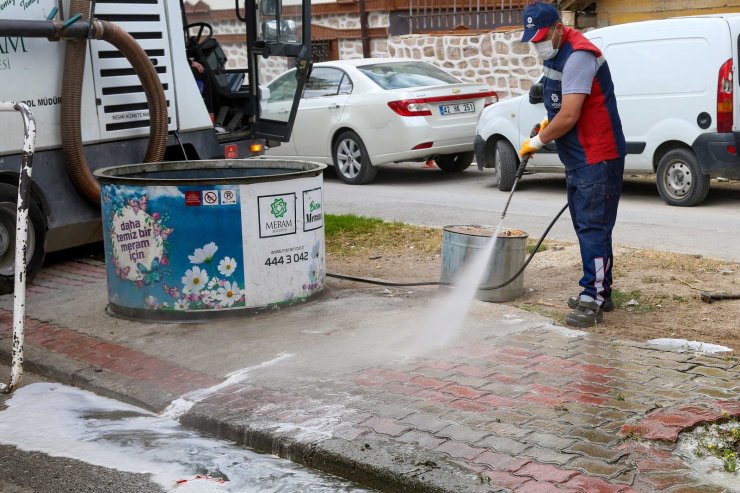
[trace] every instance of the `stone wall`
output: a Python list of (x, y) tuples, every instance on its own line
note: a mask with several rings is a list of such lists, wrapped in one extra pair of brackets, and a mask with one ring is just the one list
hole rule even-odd
[[(331, 14), (333, 15), (313, 16), (312, 24), (337, 29), (360, 29), (359, 14)], [(370, 12), (368, 15), (368, 27), (372, 28), (389, 26), (389, 12)]]
[[(519, 43), (521, 32), (493, 32), (468, 36), (461, 35), (447, 36), (411, 35), (371, 40), (371, 56), (375, 58), (409, 58), (423, 60), (438, 66), (467, 82), (487, 83), (502, 99), (527, 93), (531, 84), (542, 75), (542, 67), (536, 56), (533, 48), (526, 44)], [(328, 15), (314, 17), (313, 24), (339, 29), (359, 29), (359, 15)], [(234, 43), (223, 43), (222, 47), (228, 58), (228, 68), (242, 68), (247, 66), (246, 50), (243, 45)], [(339, 59), (362, 58), (362, 45), (360, 39), (345, 39), (339, 41)], [(211, 22), (216, 34), (244, 34), (244, 25), (237, 20)], [(280, 58), (265, 60), (261, 70), (263, 81), (272, 79), (287, 68)], [(368, 16), (370, 27), (388, 27), (388, 13), (373, 13)]]
[[(220, 43), (227, 57), (227, 68), (231, 69), (240, 68), (247, 68), (248, 64), (248, 60), (246, 47), (244, 43)], [(243, 35), (246, 42), (246, 28), (244, 23), (236, 19), (225, 21), (210, 21), (214, 31), (214, 35), (217, 39), (219, 34), (239, 34)]]
[(527, 93), (532, 83), (542, 75), (542, 66), (529, 44), (520, 43), (521, 32), (499, 32), (467, 36), (436, 36), (414, 35), (393, 37), (388, 40), (388, 56), (396, 58), (410, 58), (424, 60), (440, 67), (467, 82), (477, 82), (487, 84), (497, 92), (500, 99)]

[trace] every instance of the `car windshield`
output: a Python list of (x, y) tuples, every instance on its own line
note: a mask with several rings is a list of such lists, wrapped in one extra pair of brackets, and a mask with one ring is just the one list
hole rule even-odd
[(415, 87), (438, 85), (454, 84), (462, 82), (460, 80), (444, 71), (430, 64), (423, 62), (415, 62), (392, 63), (383, 63), (371, 65), (359, 66), (358, 69), (374, 82), (384, 89), (397, 89)]

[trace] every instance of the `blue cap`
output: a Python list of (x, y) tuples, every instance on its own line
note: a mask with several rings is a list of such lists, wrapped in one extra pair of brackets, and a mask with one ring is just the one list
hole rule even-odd
[(529, 42), (538, 42), (544, 38), (549, 28), (555, 24), (560, 19), (560, 15), (558, 11), (553, 5), (541, 2), (537, 2), (529, 5), (525, 8), (523, 16), (524, 20), (524, 30), (521, 41), (522, 43)]

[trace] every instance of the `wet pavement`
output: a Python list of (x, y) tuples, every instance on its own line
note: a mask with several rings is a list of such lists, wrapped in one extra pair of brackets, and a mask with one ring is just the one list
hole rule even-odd
[[(602, 338), (557, 327), (547, 319), (506, 306), (475, 301), (461, 330), (442, 335), (425, 317), (439, 301), (434, 289), (390, 290), (331, 280), (321, 296), (306, 304), (250, 316), (198, 324), (163, 324), (125, 321), (105, 314), (107, 295), (103, 263), (80, 259), (46, 267), (29, 290), (26, 330), (26, 367), (39, 374), (160, 413), (181, 397), (176, 413), (184, 425), (385, 491), (454, 492), (500, 491), (537, 492), (740, 492), (740, 475), (706, 472), (691, 455), (680, 451), (676, 441), (698, 425), (740, 416), (740, 363), (732, 357)], [(9, 361), (12, 297), (0, 297), (0, 355)], [(452, 341), (440, 349), (433, 343), (445, 335)]]

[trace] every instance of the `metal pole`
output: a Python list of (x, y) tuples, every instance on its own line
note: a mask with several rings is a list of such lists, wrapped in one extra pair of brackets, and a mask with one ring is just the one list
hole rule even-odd
[(23, 103), (7, 102), (0, 102), (0, 111), (17, 111), (21, 113), (24, 125), (25, 136), (19, 181), (17, 205), (15, 253), (15, 272), (13, 326), (12, 363), (10, 380), (7, 385), (0, 383), (0, 391), (4, 393), (10, 393), (16, 388), (23, 374), (23, 355), (26, 282), (26, 268), (28, 237), (28, 214), (32, 165), (36, 134), (35, 122), (28, 106)]
[(409, 34), (413, 34), (413, 1), (415, 0), (409, 0)]
[(54, 40), (61, 38), (85, 38), (89, 37), (90, 29), (90, 23), (73, 18), (65, 22), (50, 20), (26, 20), (0, 19), (0, 36), (18, 36), (40, 38), (46, 38)]
[(365, 7), (365, 0), (359, 0), (360, 27), (361, 29), (361, 37), (363, 56), (365, 58), (370, 58), (370, 51), (368, 29), (368, 19), (367, 13)]

